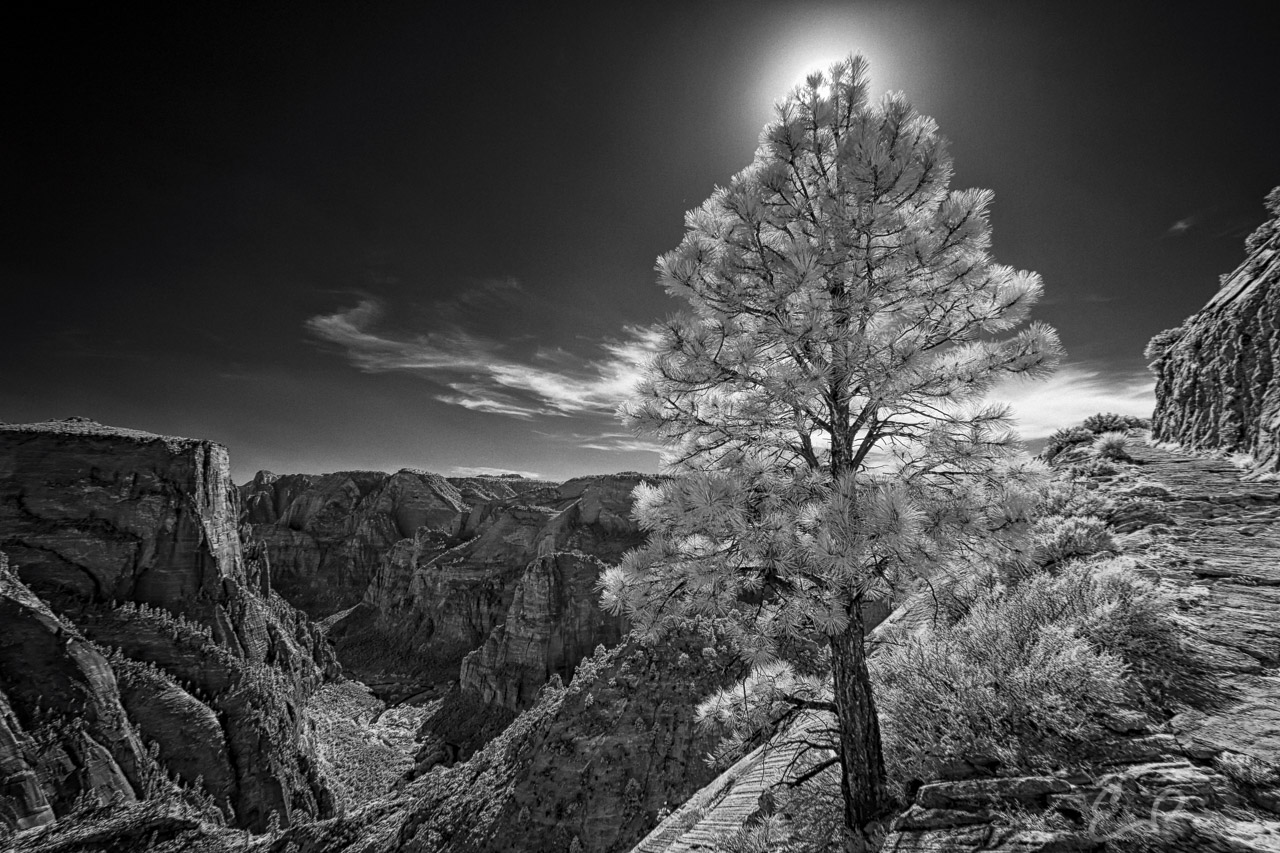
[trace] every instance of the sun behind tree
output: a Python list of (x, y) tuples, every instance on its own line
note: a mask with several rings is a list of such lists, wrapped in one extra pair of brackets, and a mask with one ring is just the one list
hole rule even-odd
[(948, 191), (952, 166), (934, 121), (915, 112), (900, 93), (868, 102), (865, 61), (854, 55), (799, 87), (776, 106), (777, 119), (765, 128), (753, 163), (686, 216), (686, 237), (657, 263), (661, 284), (690, 309), (665, 321), (660, 348), (622, 416), (638, 433), (665, 441), (673, 480), (637, 491), (637, 516), (652, 538), (601, 579), (607, 608), (628, 614), (641, 630), (658, 631), (674, 617), (717, 614), (737, 623), (740, 648), (757, 664), (768, 663), (806, 639), (829, 644), (846, 823), (863, 844), (884, 812), (887, 799), (879, 730), (863, 646), (863, 605), (902, 592), (945, 560), (990, 559), (1016, 545), (1042, 472), (1019, 451), (1006, 408), (981, 403), (995, 381), (1008, 375), (1043, 376), (1059, 355), (1056, 333), (1036, 323), (1007, 338), (1042, 292), (1038, 275), (994, 263), (989, 254), (988, 190)]

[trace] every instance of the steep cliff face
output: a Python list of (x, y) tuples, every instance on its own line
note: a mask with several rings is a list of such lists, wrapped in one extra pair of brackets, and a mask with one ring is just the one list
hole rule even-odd
[(568, 676), (581, 656), (600, 644), (616, 644), (623, 628), (600, 614), (594, 582), (603, 562), (615, 560), (645, 538), (630, 516), (633, 490), (643, 479), (638, 473), (576, 479), (560, 485), (539, 484), (512, 497), (473, 505), (458, 535), (423, 527), (391, 548), (369, 585), (362, 604), (334, 627), (333, 634), (345, 664), (384, 695), (457, 678), (462, 660), (475, 650), (461, 677), (464, 687), (509, 710), (523, 709), (551, 672)]
[(458, 489), (439, 475), (405, 468), (391, 476), (381, 472), (343, 472), (325, 475), (276, 475), (262, 471), (242, 489), (247, 538), (262, 541), (274, 586), (290, 602), (317, 619), (359, 603), (378, 564), (396, 541), (412, 536), (420, 526), (456, 536), (469, 511)]
[(485, 703), (517, 711), (529, 706), (542, 686), (555, 674), (568, 681), (579, 661), (591, 654), (597, 645), (613, 646), (619, 643), (626, 628), (624, 619), (603, 614), (597, 603), (596, 582), (605, 565), (599, 559), (579, 552), (561, 552), (532, 560), (519, 580), (503, 624), (493, 629), (483, 646), (467, 655), (460, 668), (460, 688), (475, 693)]
[[(110, 690), (145, 740), (156, 744), (166, 769), (191, 786), (197, 783), (239, 824), (261, 830), (275, 811), (286, 825), (294, 815), (323, 816), (332, 809), (331, 795), (318, 771), (299, 708), (325, 677), (336, 674), (336, 662), (317, 630), (271, 590), (260, 556), (243, 554), (237, 529), (240, 497), (230, 481), (225, 448), (209, 442), (159, 436), (78, 420), (0, 426), (0, 548), (9, 554), (20, 582), (110, 657), (94, 652), (111, 683)], [(20, 721), (23, 713), (13, 697), (45, 691), (45, 676), (16, 666), (5, 690)], [(28, 635), (16, 647), (16, 662), (37, 639)]]
[(0, 542), (28, 586), (45, 600), (56, 603), (123, 600), (170, 606), (177, 602), (202, 621), (226, 623), (225, 612), (216, 612), (226, 599), (223, 582), (243, 580), (235, 500), (225, 448), (210, 442), (158, 436), (77, 419), (28, 425), (0, 425)]
[(1280, 192), (1273, 191), (1270, 204), (1275, 219), (1263, 225), (1247, 243), (1250, 253), (1202, 310), (1185, 321), (1179, 328), (1157, 334), (1146, 351), (1157, 378), (1157, 404), (1153, 419), (1153, 436), (1158, 440), (1175, 442), (1197, 449), (1219, 449), (1250, 454), (1255, 458), (1255, 473), (1280, 471), (1280, 209)]

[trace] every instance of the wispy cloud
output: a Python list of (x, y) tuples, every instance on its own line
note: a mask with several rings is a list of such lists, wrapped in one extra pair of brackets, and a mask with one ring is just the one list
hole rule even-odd
[(1188, 216), (1176, 221), (1167, 229), (1166, 234), (1170, 236), (1181, 236), (1191, 229), (1196, 223), (1197, 219), (1193, 216)]
[(1072, 425), (1097, 412), (1109, 412), (1146, 417), (1154, 410), (1154, 380), (1149, 374), (1111, 373), (1081, 365), (1068, 364), (1061, 367), (1048, 379), (1033, 381), (1018, 380), (1005, 383), (992, 392), (991, 399), (1009, 402), (1013, 407), (1020, 434), (1027, 440), (1044, 439), (1059, 428)]
[[(306, 320), (306, 328), (316, 337), (340, 348), (355, 368), (372, 373), (401, 371), (417, 373), (441, 385), (438, 401), (482, 412), (525, 419), (543, 416), (568, 416), (588, 413), (611, 414), (640, 376), (640, 367), (656, 345), (657, 333), (646, 328), (625, 327), (623, 340), (601, 340), (597, 358), (583, 358), (561, 350), (538, 350), (525, 359), (514, 354), (508, 344), (468, 332), (458, 322), (460, 313), (481, 304), (469, 296), (467, 304), (451, 304), (437, 314), (437, 328), (416, 334), (399, 333), (385, 329), (385, 308), (379, 300), (364, 297), (356, 306)], [(518, 291), (518, 284), (494, 285), (496, 293)]]
[(661, 443), (637, 437), (625, 432), (604, 432), (592, 434), (573, 433), (562, 435), (543, 434), (561, 441), (567, 442), (578, 448), (609, 452), (643, 452), (662, 453), (665, 449)]

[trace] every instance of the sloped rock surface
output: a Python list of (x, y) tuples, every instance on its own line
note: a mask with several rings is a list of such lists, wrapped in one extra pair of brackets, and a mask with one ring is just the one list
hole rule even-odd
[[(271, 590), (260, 556), (242, 551), (238, 530), (239, 494), (230, 481), (226, 450), (211, 442), (158, 436), (75, 419), (25, 425), (0, 425), (0, 547), (11, 555), (18, 575), (57, 615), (114, 656), (126, 679), (125, 704), (145, 740), (157, 743), (168, 770), (192, 785), (199, 778), (207, 792), (246, 827), (263, 829), (273, 811), (287, 824), (294, 815), (324, 816), (332, 809), (331, 795), (315, 767), (314, 751), (298, 711), (310, 692), (338, 669), (319, 632)], [(44, 692), (44, 675), (20, 670), (6, 690), (15, 709), (22, 690)], [(139, 679), (139, 665), (152, 665), (168, 683)], [(103, 667), (119, 706), (112, 666), (95, 651)]]
[[(1116, 517), (1136, 522), (1130, 542), (1151, 548), (1161, 581), (1177, 590), (1192, 637), (1214, 669), (1214, 695), (1204, 696), (1200, 685), (1173, 681), (1166, 688), (1184, 706), (1194, 707), (1155, 729), (1143, 714), (1120, 715), (1107, 723), (1115, 738), (1082, 755), (1082, 769), (1035, 777), (993, 778), (993, 768), (957, 763), (947, 781), (932, 781), (916, 790), (913, 802), (892, 827), (882, 849), (902, 853), (964, 853), (968, 851), (1099, 851), (1129, 848), (1177, 851), (1280, 851), (1280, 696), (1276, 676), (1280, 658), (1280, 579), (1273, 576), (1280, 559), (1280, 486), (1243, 480), (1240, 469), (1223, 460), (1161, 449), (1133, 439), (1129, 446), (1132, 464), (1100, 488), (1119, 499), (1156, 500), (1158, 511)], [(821, 720), (802, 718), (691, 797), (633, 849), (638, 853), (662, 853), (714, 849), (717, 839), (765, 813), (770, 790), (794, 772), (798, 745)], [(1019, 827), (1009, 814), (1042, 813), (1060, 816), (1038, 829)]]
[[(1206, 704), (1190, 693), (1191, 684), (1170, 683), (1168, 690), (1194, 708), (1169, 720), (1167, 733), (1149, 735), (1147, 727), (1116, 726), (1126, 734), (1102, 751), (1106, 758), (1091, 774), (1035, 780), (978, 780), (927, 784), (918, 791), (913, 807), (899, 819), (884, 848), (888, 851), (1065, 850), (1111, 850), (1141, 840), (1145, 850), (1280, 851), (1280, 798), (1275, 795), (1280, 756), (1280, 693), (1274, 673), (1280, 661), (1280, 600), (1272, 573), (1280, 558), (1280, 487), (1243, 481), (1240, 470), (1222, 460), (1166, 450), (1133, 441), (1129, 448), (1133, 466), (1104, 489), (1123, 495), (1140, 494), (1160, 501), (1169, 521), (1159, 523), (1179, 556), (1155, 561), (1165, 582), (1179, 589), (1197, 644), (1216, 670), (1217, 695)], [(1047, 794), (1048, 809), (1078, 816), (1074, 825), (1054, 831), (1022, 831), (1003, 824), (991, 810), (990, 788), (1009, 789)], [(1231, 766), (1253, 768), (1248, 774), (1226, 772)], [(1042, 810), (1046, 798), (1040, 796), (1031, 807)], [(1246, 817), (1251, 802), (1257, 818)]]
[(0, 809), (0, 822), (23, 829), (52, 822), (56, 815), (65, 814), (80, 796), (90, 793), (105, 802), (114, 798), (125, 803), (137, 799), (148, 758), (121, 704), (115, 676), (106, 659), (74, 628), (63, 622), (10, 571), (4, 556), (0, 556), (0, 697)]
[(1255, 473), (1280, 471), (1280, 230), (1275, 227), (1280, 211), (1275, 210), (1276, 220), (1263, 227), (1246, 260), (1233, 272), (1201, 311), (1186, 320), (1180, 328), (1162, 333), (1153, 339), (1147, 350), (1157, 379), (1153, 434), (1157, 440), (1177, 442), (1188, 447), (1246, 453), (1255, 457)]

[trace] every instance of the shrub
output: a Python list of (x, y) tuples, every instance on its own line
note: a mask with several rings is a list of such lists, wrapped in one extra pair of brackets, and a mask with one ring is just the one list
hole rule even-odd
[(1095, 436), (1093, 432), (1083, 427), (1070, 427), (1057, 430), (1052, 434), (1041, 454), (1044, 459), (1050, 460), (1063, 450), (1081, 444), (1093, 441)]
[(1101, 490), (1084, 488), (1071, 480), (1053, 480), (1044, 491), (1038, 513), (1042, 519), (1051, 516), (1075, 517), (1090, 516), (1107, 521), (1111, 519), (1119, 509), (1117, 502)]
[(1169, 595), (1136, 576), (1127, 562), (1118, 560), (1104, 566), (1074, 564), (1055, 574), (1039, 574), (1010, 589), (990, 593), (954, 626), (922, 631), (887, 645), (872, 661), (891, 777), (901, 797), (912, 780), (931, 779), (940, 765), (963, 757), (988, 756), (1019, 772), (1034, 772), (1080, 762), (1081, 746), (1104, 736), (1097, 717), (1146, 683), (1130, 676), (1131, 668), (1146, 671), (1178, 644)]
[(1118, 431), (1110, 431), (1099, 434), (1092, 444), (1093, 451), (1099, 458), (1114, 461), (1126, 461), (1130, 459), (1127, 450), (1127, 433)]
[(1161, 359), (1186, 331), (1187, 320), (1182, 325), (1161, 331), (1151, 338), (1144, 349), (1144, 355), (1148, 362), (1153, 364)]
[(1033, 561), (1040, 566), (1048, 566), (1072, 559), (1115, 550), (1115, 543), (1105, 522), (1095, 517), (1087, 516), (1070, 517), (1056, 516), (1047, 516), (1036, 521), (1031, 533), (1031, 552)]
[(1125, 432), (1132, 429), (1148, 428), (1150, 424), (1149, 419), (1113, 413), (1098, 413), (1085, 419), (1082, 427), (1095, 434), (1114, 431)]

